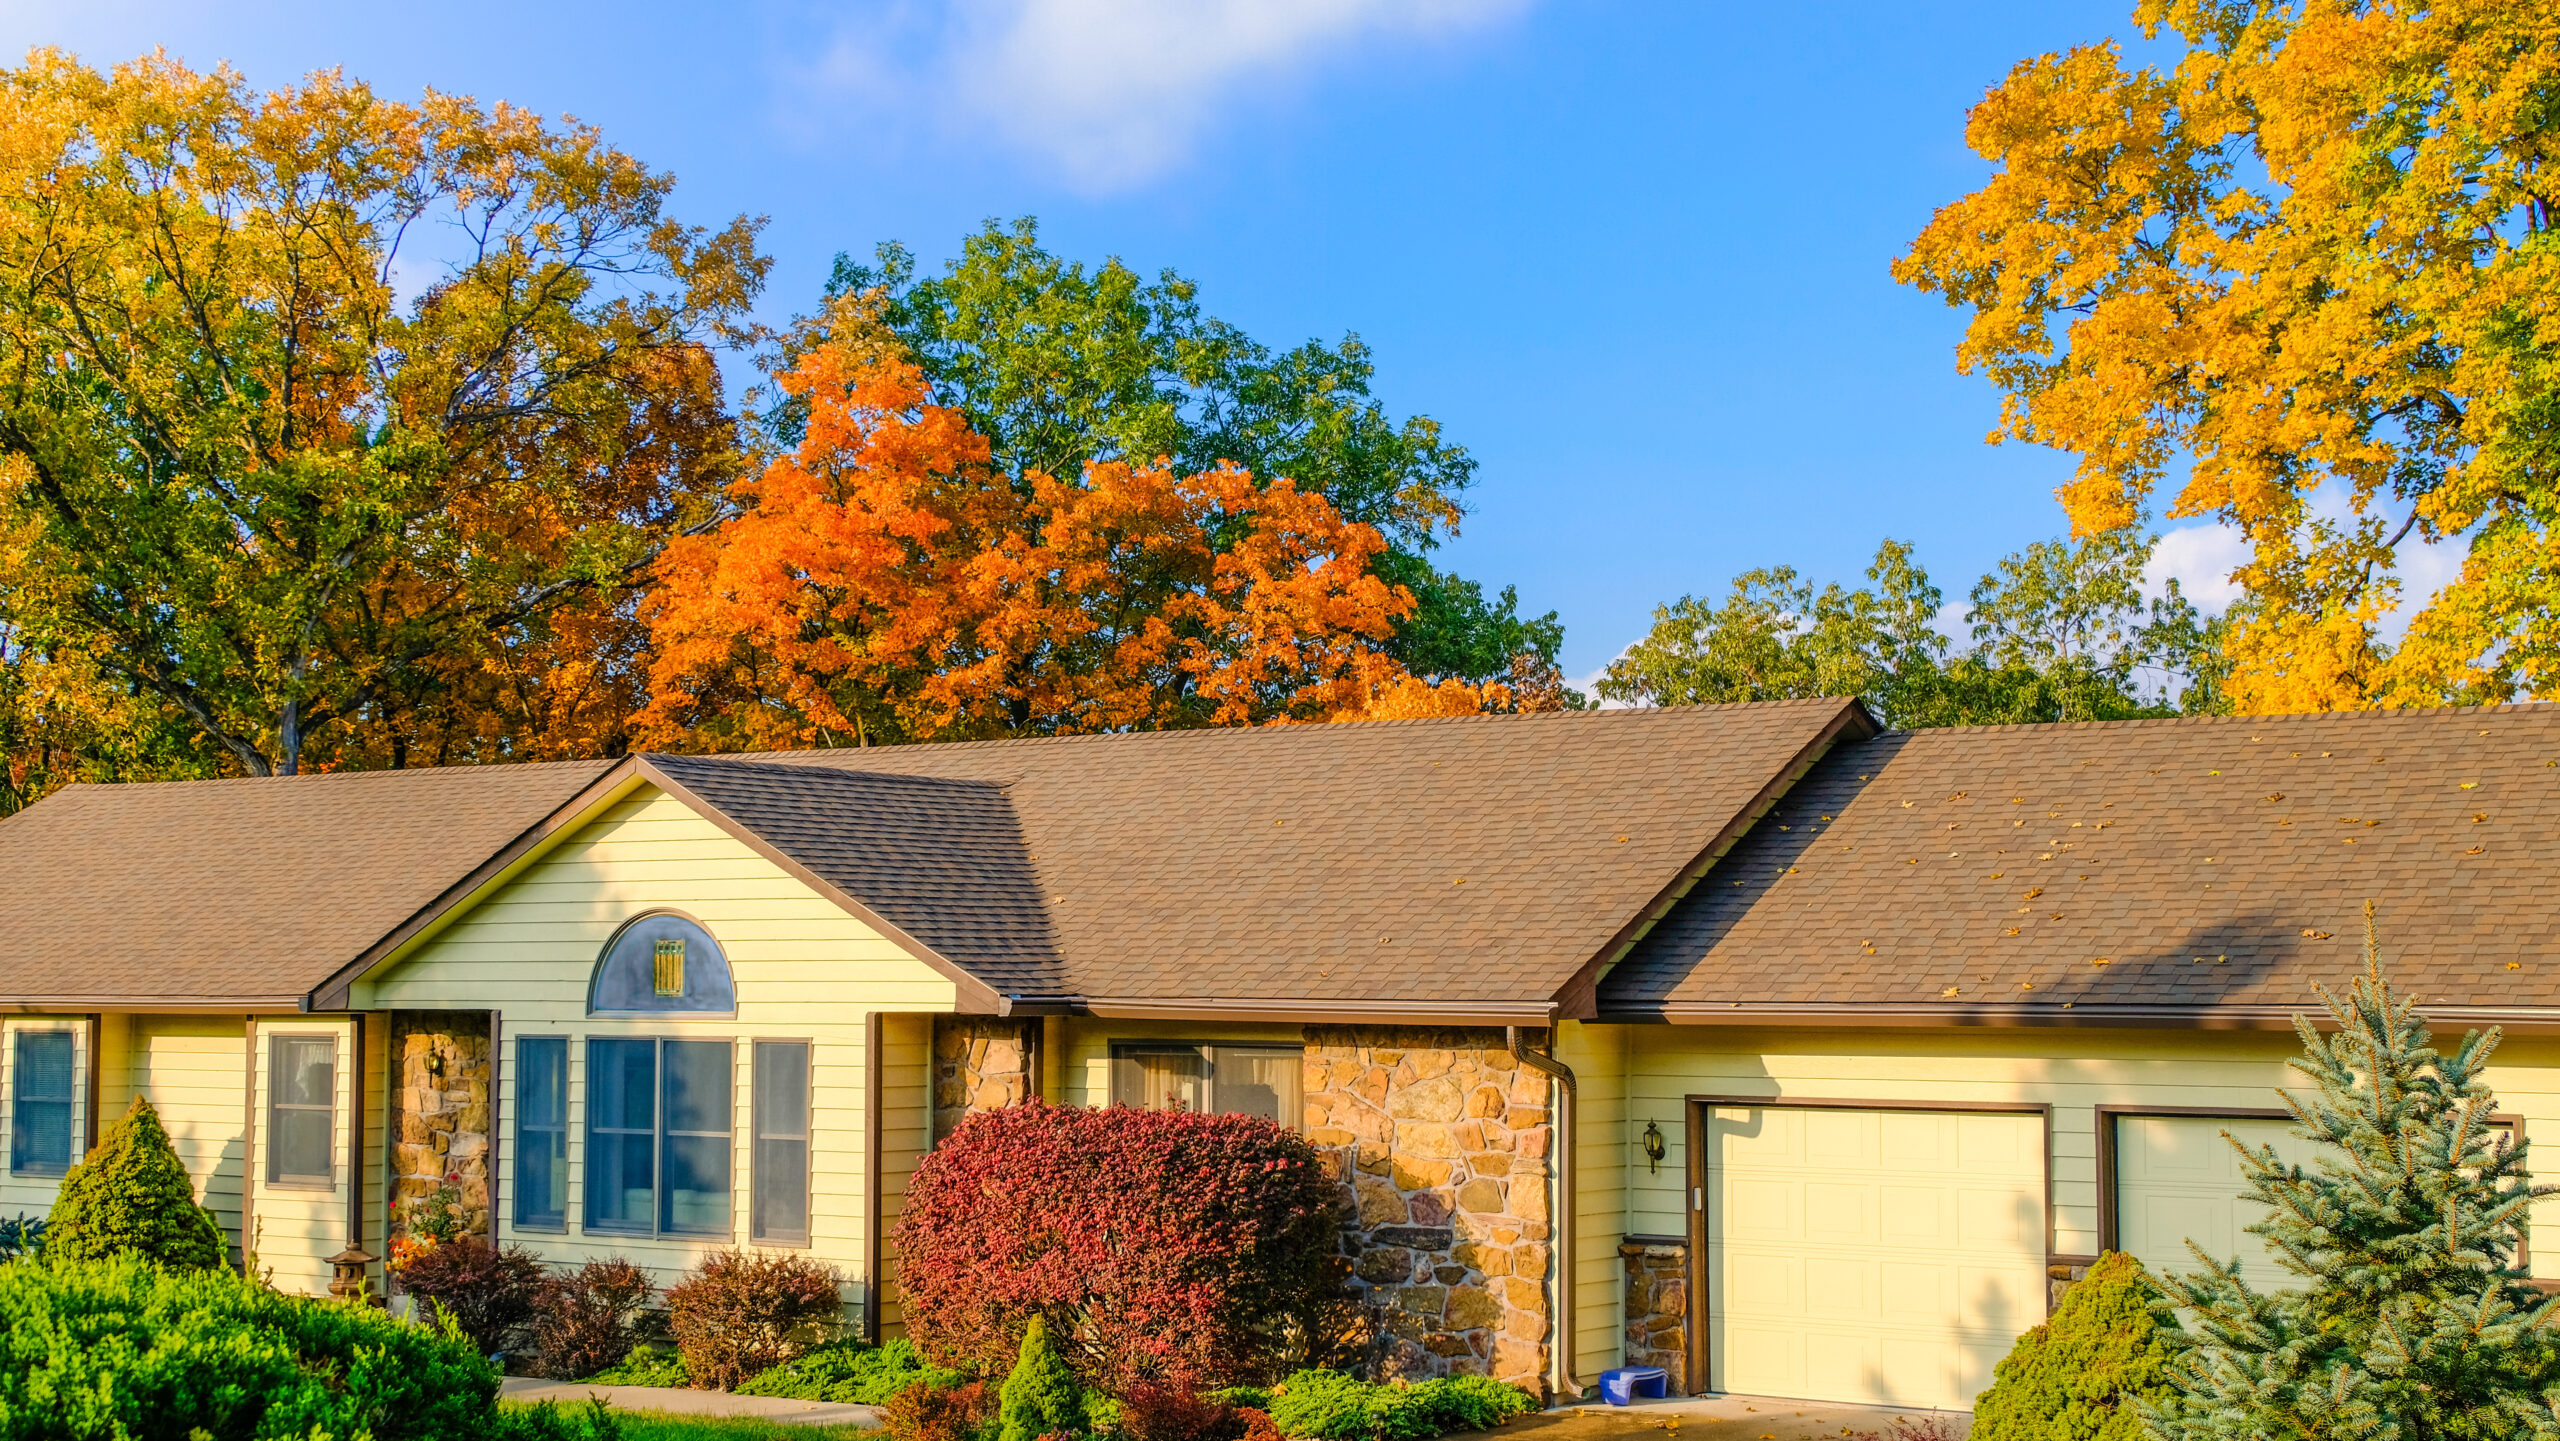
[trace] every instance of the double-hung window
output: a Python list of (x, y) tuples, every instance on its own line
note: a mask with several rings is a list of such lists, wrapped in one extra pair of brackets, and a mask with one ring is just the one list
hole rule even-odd
[(588, 1041), (586, 1223), (590, 1229), (643, 1234), (730, 1235), (734, 1048), (729, 1041), (593, 1038)]
[(519, 1227), (554, 1230), (565, 1229), (568, 1190), (567, 1037), (526, 1037), (517, 1042), (517, 1083), (514, 1220)]
[(804, 1245), (810, 1240), (810, 1045), (804, 1041), (755, 1041), (753, 1048), (753, 1210), (751, 1239), (759, 1242)]
[(333, 1158), (336, 1054), (336, 1036), (279, 1034), (271, 1037), (268, 1116), (267, 1179), (272, 1184), (301, 1187), (328, 1187), (334, 1184)]
[(1112, 1045), (1112, 1098), (1115, 1103), (1145, 1108), (1256, 1115), (1294, 1129), (1302, 1124), (1302, 1047), (1131, 1042)]
[(16, 1030), (11, 1081), (10, 1134), (10, 1169), (13, 1174), (47, 1176), (64, 1174), (72, 1164), (76, 1074), (74, 1034), (68, 1030)]

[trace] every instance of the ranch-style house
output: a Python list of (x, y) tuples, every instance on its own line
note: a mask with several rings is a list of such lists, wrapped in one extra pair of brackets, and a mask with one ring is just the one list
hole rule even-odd
[(1964, 1407), (2014, 1339), (2103, 1248), (2178, 1265), (2189, 1240), (2264, 1272), (2222, 1132), (2290, 1146), (2276, 1109), (2295, 1014), (2360, 971), (2361, 908), (2373, 899), (2395, 977), (2443, 1033), (2499, 1024), (2502, 1120), (2528, 1137), (2560, 1129), (2560, 708), (2531, 707), (1884, 732), (1856, 700), (1818, 701), (66, 788), (0, 825), (0, 1216), (46, 1211), (65, 1172), (135, 1095), (153, 1101), (231, 1241), (288, 1288), (371, 1283), (423, 1197), (450, 1185), (479, 1231), (561, 1263), (619, 1253), (670, 1279), (713, 1246), (797, 1248), (841, 1268), (852, 1313), (874, 1337), (899, 1331), (894, 1222), (917, 1159), (969, 1112), (1024, 1100), (1248, 1111), (1297, 1127), (1337, 1167), (1347, 1198), (1346, 1254), (1402, 1373), (1485, 1372), (1570, 1391), (1615, 1364), (1663, 1364), (1682, 1389)]

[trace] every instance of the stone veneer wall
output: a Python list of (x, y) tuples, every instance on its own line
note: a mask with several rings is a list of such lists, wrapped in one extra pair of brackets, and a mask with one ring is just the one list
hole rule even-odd
[(488, 1012), (393, 1012), (390, 1021), (391, 1098), (387, 1120), (392, 1141), (389, 1237), (406, 1237), (410, 1211), (451, 1177), (471, 1236), (491, 1237), (489, 1158), (491, 1119)]
[(1626, 1272), (1624, 1366), (1658, 1366), (1667, 1372), (1669, 1394), (1685, 1394), (1690, 1319), (1687, 1242), (1657, 1238), (1629, 1238), (1618, 1247)]
[(1030, 1097), (1038, 1088), (1030, 1069), (1037, 1060), (1038, 1019), (1014, 1020), (941, 1015), (934, 1019), (934, 1089), (933, 1134), (936, 1143), (947, 1135), (972, 1111), (999, 1109)]
[(1552, 1133), (1547, 1077), (1517, 1064), (1498, 1030), (1311, 1026), (1305, 1031), (1305, 1131), (1343, 1183), (1354, 1217), (1344, 1236), (1357, 1287), (1382, 1323), (1376, 1379), (1487, 1373), (1542, 1390), (1551, 1324), (1545, 1295), (1550, 1261), (1549, 1160)]

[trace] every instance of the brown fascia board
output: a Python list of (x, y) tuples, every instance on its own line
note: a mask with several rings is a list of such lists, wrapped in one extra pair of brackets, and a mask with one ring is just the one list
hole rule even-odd
[(354, 982), (436, 924), (525, 857), (637, 782), (646, 782), (671, 795), (782, 870), (877, 931), (908, 954), (955, 983), (958, 1013), (1004, 1015), (1011, 1010), (1004, 998), (956, 964), (811, 871), (671, 777), (644, 755), (626, 758), (343, 967), (306, 996), (291, 999), (308, 1011), (346, 1010)]
[[(2328, 1029), (2331, 1021), (2323, 1007), (2250, 1004), (2217, 1006), (2120, 1005), (2063, 1003), (2038, 1006), (1953, 1006), (1931, 1003), (1838, 1005), (1683, 1002), (1600, 1014), (1595, 1020), (1611, 1024), (1657, 1024), (1771, 1028), (2102, 1029), (2174, 1029), (2277, 1032), (2294, 1031), (2296, 1016), (2308, 1017), (2318, 1029)], [(2420, 1006), (2416, 1010), (2432, 1029), (2497, 1027), (2509, 1035), (2560, 1035), (2560, 1007)]]
[(1205, 997), (1015, 997), (1008, 998), (1013, 1015), (1068, 1015), (1110, 1019), (1381, 1025), (1548, 1026), (1554, 1018), (1545, 1005), (1520, 1001), (1399, 1000), (1304, 998), (1281, 1000)]
[(1845, 734), (1864, 740), (1880, 733), (1883, 728), (1860, 699), (1850, 697), (1825, 727), (1732, 818), (1687, 866), (1613, 934), (1555, 993), (1550, 1006), (1556, 1017), (1580, 1020), (1602, 1019), (1597, 1007), (1597, 986), (1606, 972), (1683, 899), (1706, 874)]

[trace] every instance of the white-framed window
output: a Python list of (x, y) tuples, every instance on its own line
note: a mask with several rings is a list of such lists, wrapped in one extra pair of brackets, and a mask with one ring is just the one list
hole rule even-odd
[(334, 1185), (334, 1143), (338, 1037), (332, 1034), (271, 1033), (270, 1038), (266, 1181), (286, 1187), (330, 1188)]
[(1111, 1101), (1141, 1108), (1256, 1115), (1293, 1129), (1302, 1125), (1302, 1046), (1243, 1043), (1113, 1042)]
[(76, 1131), (79, 1083), (77, 1034), (73, 1030), (23, 1027), (11, 1031), (9, 1131), (9, 1171), (15, 1175), (44, 1177), (64, 1175), (77, 1158)]

